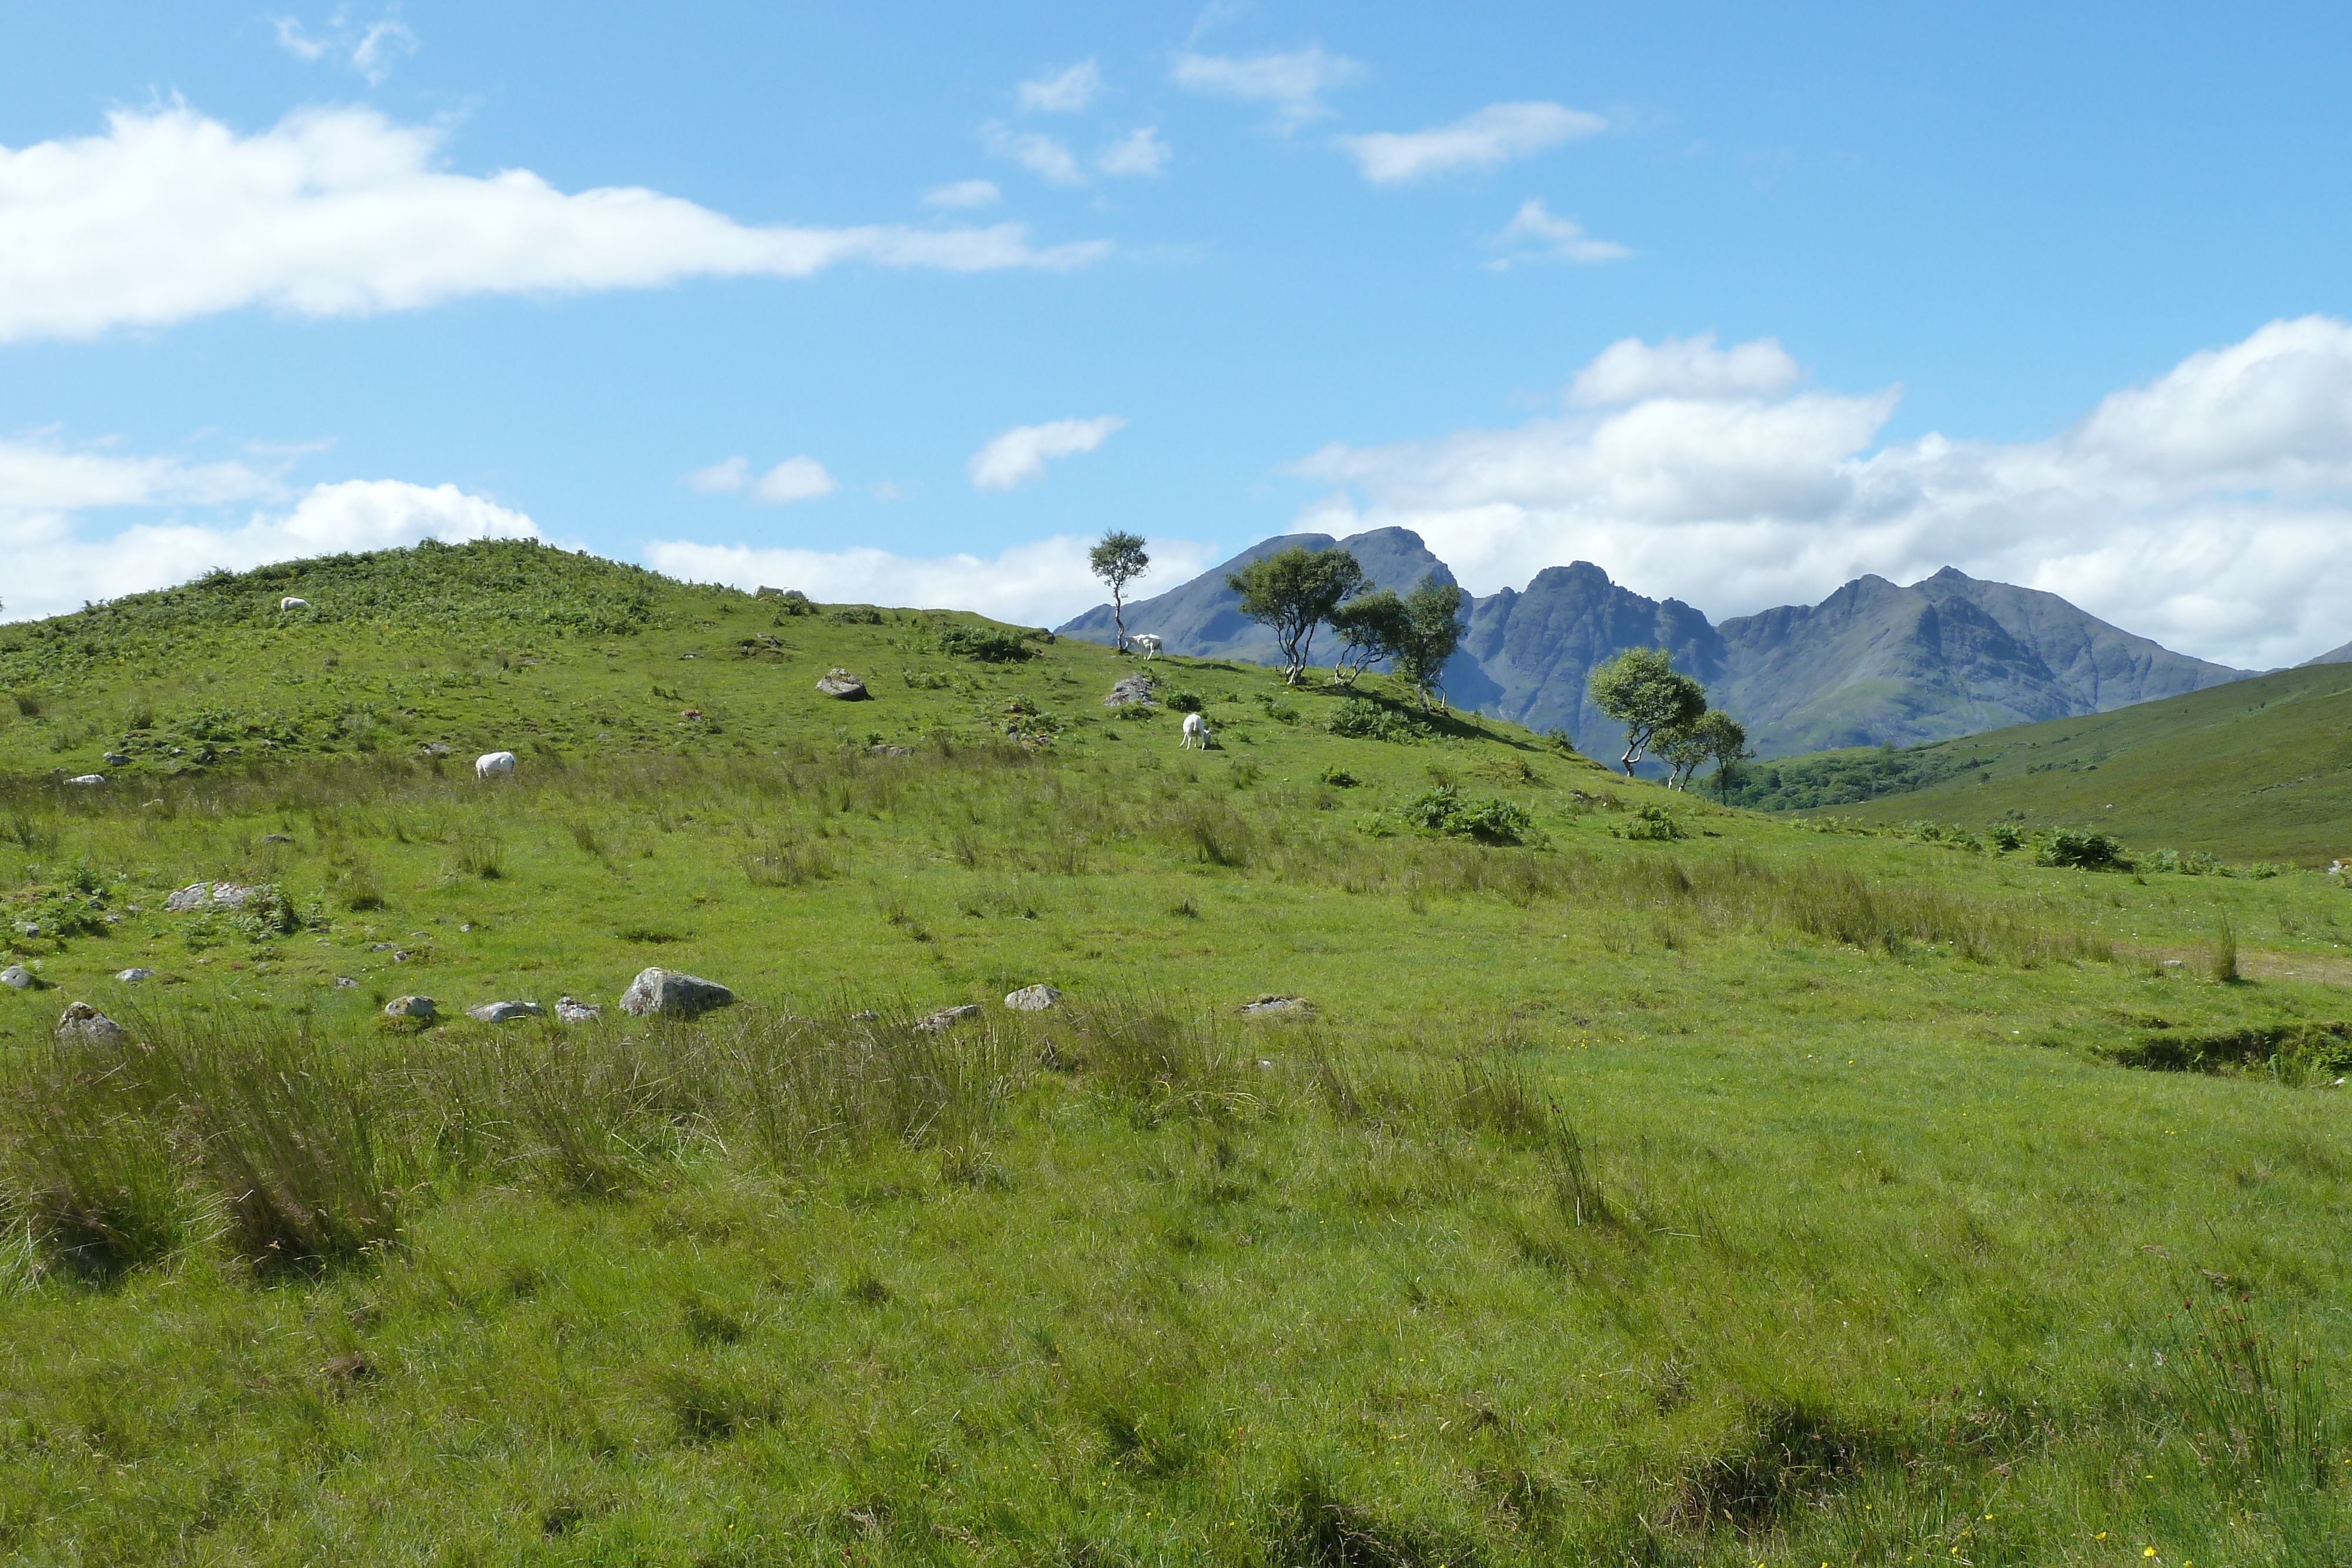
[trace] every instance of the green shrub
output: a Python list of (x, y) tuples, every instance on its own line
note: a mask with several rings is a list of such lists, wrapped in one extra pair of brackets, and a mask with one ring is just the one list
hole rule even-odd
[(1192, 713), (1203, 711), (1204, 700), (1199, 694), (1188, 689), (1173, 691), (1164, 698), (1164, 706), (1171, 711)]
[(1320, 782), (1337, 788), (1353, 788), (1360, 782), (1357, 777), (1344, 768), (1333, 766), (1327, 768), (1318, 776)]
[(2131, 864), (2120, 841), (2108, 835), (2089, 831), (2053, 830), (2042, 839), (2037, 856), (2039, 865), (2085, 870), (2129, 870)]
[(1332, 734), (1347, 737), (1373, 739), (1400, 744), (1412, 744), (1428, 738), (1433, 732), (1428, 725), (1367, 697), (1355, 697), (1344, 702), (1327, 726)]
[(841, 608), (829, 612), (825, 619), (834, 623), (846, 625), (878, 625), (883, 623), (884, 617), (879, 610), (870, 606), (858, 605)]
[(1664, 806), (1646, 803), (1635, 809), (1627, 821), (1612, 827), (1612, 835), (1625, 840), (1664, 841), (1686, 838), (1688, 834), (1676, 817)]
[(2002, 824), (1993, 826), (1987, 831), (1986, 837), (1998, 852), (2006, 852), (2020, 848), (2024, 842), (2024, 836), (2014, 827)]
[(1031, 658), (1034, 649), (1020, 633), (997, 628), (950, 626), (938, 632), (936, 642), (940, 653), (980, 662), (996, 663), (1017, 662)]
[(1399, 807), (1399, 815), (1410, 825), (1432, 832), (1471, 837), (1486, 843), (1520, 843), (1533, 831), (1533, 821), (1530, 812), (1516, 803), (1490, 797), (1473, 800), (1463, 796), (1451, 786), (1440, 786)]
[(2137, 868), (2144, 872), (2167, 873), (2192, 875), (2229, 874), (2214, 855), (2203, 851), (2180, 852), (2166, 848), (2143, 857)]

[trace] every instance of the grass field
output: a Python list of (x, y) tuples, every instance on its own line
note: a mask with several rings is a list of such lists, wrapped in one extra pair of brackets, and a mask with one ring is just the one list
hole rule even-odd
[[(1071, 643), (953, 651), (971, 617), (814, 613), (503, 546), (209, 585), (198, 599), (0, 632), (0, 672), (37, 707), (0, 730), (7, 942), (40, 988), (0, 991), (0, 1547), (23, 1563), (2313, 1563), (2346, 1561), (2347, 1197), (2345, 890), (2328, 878), (2066, 872), (1951, 836), (1825, 831), (1622, 782), (1519, 731), (1281, 686), (1274, 672), (1158, 660), (1163, 695), (1198, 699), (1221, 747), (1179, 752), (1173, 716), (1120, 719), (1100, 699), (1136, 662)], [(612, 1003), (650, 963), (725, 982), (739, 1001), (694, 1022), (638, 1023)], [(569, 994), (606, 1009), (599, 1023), (478, 1025), (459, 1007)], [(516, 573), (596, 623), (510, 627), (486, 612)], [(273, 890), (236, 911), (165, 912), (163, 895), (201, 879)], [(123, 1021), (124, 1041), (52, 1042), (71, 999)], [(396, 995), (434, 996), (447, 1020), (424, 1029), (383, 1017)], [(812, 688), (835, 664), (862, 675), (875, 700), (840, 704)], [(477, 781), (466, 758), (497, 745), (522, 754), (516, 777)], [(136, 759), (100, 788), (63, 785), (110, 747)], [(1042, 981), (1066, 993), (1051, 1012), (1008, 1011), (1003, 994)], [(911, 1021), (960, 1002), (982, 1014), (932, 1034)], [(336, 580), (384, 613), (337, 620)], [(322, 606), (310, 622), (278, 624), (283, 591)]]
[(2334, 664), (2293, 669), (2105, 714), (2010, 728), (1899, 751), (1842, 751), (1755, 766), (1740, 800), (1761, 808), (1829, 810), (1878, 821), (1943, 818), (1979, 825), (1994, 821), (2097, 829), (2148, 849), (2201, 850), (2236, 860), (2276, 860), (2321, 868), (2352, 852), (2352, 666)]

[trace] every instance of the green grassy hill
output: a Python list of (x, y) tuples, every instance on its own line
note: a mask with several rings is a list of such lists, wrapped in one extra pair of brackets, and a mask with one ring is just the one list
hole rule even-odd
[(1832, 811), (1883, 822), (1928, 817), (1975, 825), (1994, 821), (2099, 829), (2138, 847), (2200, 850), (2228, 858), (2320, 865), (2352, 853), (2352, 665), (2322, 665), (2294, 669), (2105, 714), (2003, 729), (1918, 747), (1832, 752), (1751, 768), (1734, 800), (1760, 809)]
[[(2094, 874), (1864, 828), (1833, 831), (1617, 780), (1507, 725), (1420, 718), (1383, 691), (1286, 690), (1272, 670), (1163, 658), (1150, 717), (1100, 706), (1136, 661), (961, 616), (761, 601), (525, 546), (310, 562), (0, 632), (0, 959), (32, 983), (0, 988), (0, 1550), (21, 1563), (1554, 1564), (2330, 1563), (2352, 1553), (2344, 1334), (2352, 906), (2330, 878)], [(725, 983), (735, 1003), (695, 1020), (632, 1020), (615, 998), (650, 964)], [(476, 1022), (467, 1005), (571, 997), (604, 1010), (594, 1022)], [(165, 898), (200, 880), (251, 889), (234, 906), (171, 911)], [(120, 1021), (119, 1039), (51, 1038), (70, 1002)], [(1219, 748), (1178, 749), (1176, 700), (1205, 709)], [(863, 704), (814, 692), (835, 664), (869, 683)], [(514, 778), (475, 779), (470, 752), (519, 751)], [(385, 1002), (421, 994), (438, 1019), (388, 1019)], [(1004, 1005), (1034, 983), (1063, 993), (1042, 1013)]]

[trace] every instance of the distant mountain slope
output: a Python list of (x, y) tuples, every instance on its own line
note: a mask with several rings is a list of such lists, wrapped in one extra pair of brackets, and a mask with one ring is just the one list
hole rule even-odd
[(2027, 826), (2088, 826), (2113, 832), (2137, 848), (2203, 849), (2230, 860), (2264, 859), (2321, 865), (2352, 854), (2352, 663), (2307, 665), (2107, 712), (2009, 728), (1901, 750), (1835, 751), (1751, 768), (1735, 802), (1769, 809), (1816, 809), (1877, 821), (1938, 820), (1975, 826), (2003, 820)]
[(2330, 664), (2352, 663), (2352, 643), (2339, 647), (2304, 662), (2303, 667)]
[[(1472, 601), (1460, 652), (1445, 672), (1446, 693), (1453, 703), (1540, 729), (1565, 729), (1590, 756), (1613, 755), (1621, 744), (1618, 727), (1589, 705), (1585, 681), (1593, 665), (1631, 646), (1662, 646), (1746, 727), (1766, 758), (1842, 746), (1922, 743), (2034, 721), (2103, 711), (2243, 679), (2244, 673), (2178, 653), (2107, 623), (2052, 593), (1973, 579), (1951, 567), (1908, 587), (1870, 575), (1848, 583), (1817, 606), (1785, 606), (1712, 625), (1704, 612), (1677, 600), (1654, 601), (1612, 582), (1600, 567), (1581, 561), (1540, 571), (1528, 586)], [(1243, 564), (1293, 545), (1350, 548), (1379, 583), (1406, 591), (1426, 574), (1451, 582), (1453, 575), (1410, 530), (1388, 528), (1338, 541), (1319, 533), (1271, 538), (1188, 583), (1129, 608), (1129, 630), (1159, 632), (1171, 653), (1272, 662), (1273, 641), (1239, 614), (1223, 577)], [(1064, 633), (1108, 643), (1114, 633), (1107, 604), (1064, 625)]]
[[(1337, 539), (1327, 534), (1301, 534), (1268, 538), (1173, 590), (1128, 604), (1125, 618), (1129, 635), (1141, 632), (1160, 635), (1169, 650), (1197, 657), (1273, 663), (1277, 658), (1275, 642), (1264, 628), (1238, 613), (1238, 595), (1225, 586), (1226, 576), (1250, 563), (1297, 545), (1319, 552), (1339, 543), (1352, 551), (1374, 584), (1407, 594), (1427, 575), (1451, 584), (1454, 576), (1412, 531), (1390, 527)], [(1107, 643), (1115, 641), (1113, 611), (1107, 602), (1059, 626), (1058, 634)], [(1328, 656), (1329, 648), (1318, 645), (1316, 653)]]

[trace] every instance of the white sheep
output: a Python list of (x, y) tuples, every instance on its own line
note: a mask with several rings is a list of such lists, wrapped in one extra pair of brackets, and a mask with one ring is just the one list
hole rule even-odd
[(478, 757), (476, 765), (478, 779), (486, 779), (495, 776), (511, 775), (515, 772), (518, 759), (511, 751), (498, 751)]
[(1156, 634), (1139, 633), (1133, 636), (1130, 640), (1146, 659), (1155, 658), (1163, 645), (1162, 639)]
[(1192, 748), (1197, 741), (1201, 749), (1207, 749), (1208, 735), (1203, 718), (1199, 712), (1186, 713), (1182, 724), (1179, 748)]
[(297, 597), (289, 596), (281, 599), (279, 608), (281, 612), (300, 610), (307, 610), (309, 606), (306, 600)]

